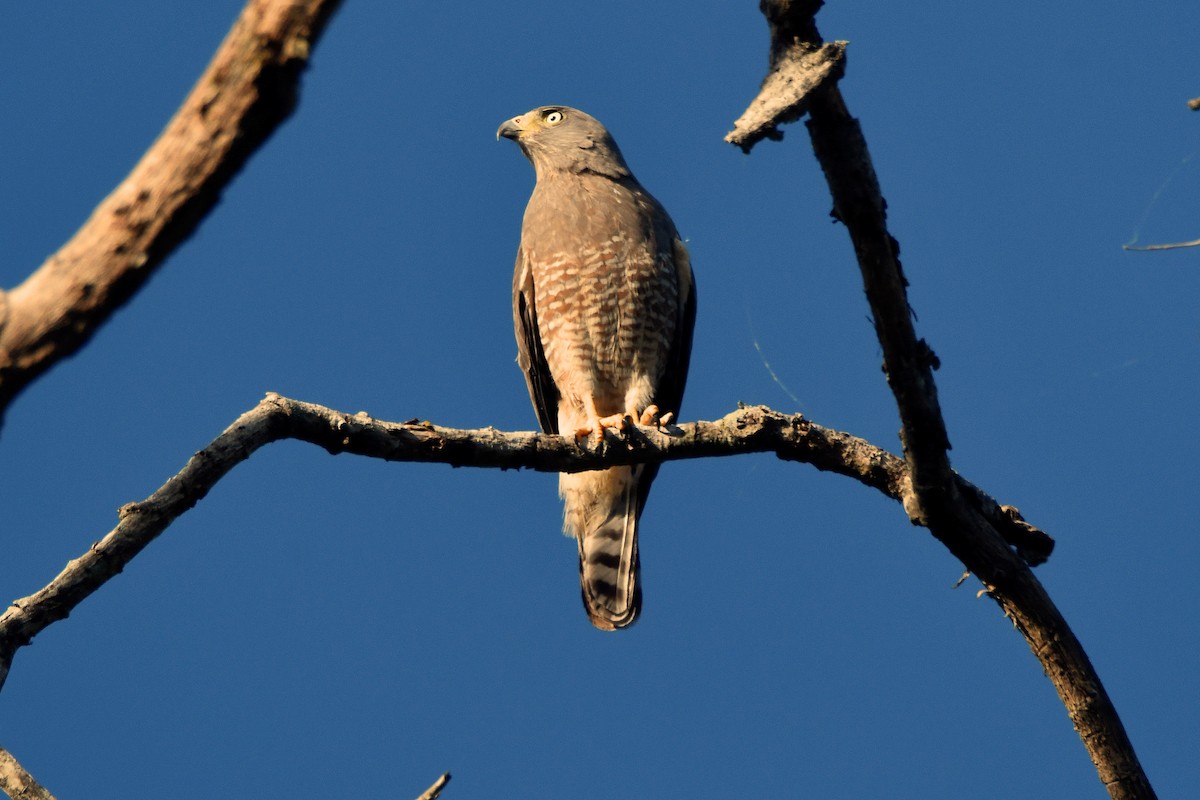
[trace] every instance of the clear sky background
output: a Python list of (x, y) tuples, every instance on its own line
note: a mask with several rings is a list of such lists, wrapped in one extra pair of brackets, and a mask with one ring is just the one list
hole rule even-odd
[[(1107, 796), (1059, 700), (1020, 636), (973, 580), (954, 590), (962, 566), (894, 503), (850, 480), (765, 456), (672, 463), (662, 470), (643, 519), (644, 617), (615, 636), (592, 629), (579, 602), (575, 544), (561, 536), (554, 475), (375, 462), (289, 441), (258, 452), (91, 599), (20, 652), (0, 699), (0, 741), (60, 798), (414, 797), (447, 769), (450, 800), (513, 797), (1097, 798)], [(196, 234), (78, 356), (56, 367), (11, 406), (0, 442), (0, 590), (5, 600), (33, 593), (116, 524), (116, 507), (147, 496), (267, 391), (383, 418), (524, 431), (537, 426), (515, 359), (509, 295), (513, 255), (534, 172), (512, 143), (493, 140), (499, 122), (543, 103), (578, 105), (608, 124), (640, 180), (667, 206), (690, 245), (701, 301), (684, 419), (716, 419), (746, 401), (799, 412), (898, 452), (898, 421), (845, 230), (828, 220), (829, 196), (802, 126), (746, 156), (722, 141), (766, 71), (766, 26), (753, 2), (407, 3), (348, 0), (317, 48), (296, 114), (252, 160)], [(831, 2), (818, 18), (824, 36), (851, 41), (843, 90), (874, 154), (923, 335), (940, 357), (939, 388), (958, 470), (1058, 540), (1039, 576), (1089, 652), (1161, 797), (1185, 797), (1200, 784), (1200, 634), (1196, 622), (1200, 250), (1130, 255), (1120, 245), (1200, 237), (1200, 118), (1184, 102), (1200, 93), (1200, 4), (1065, 1), (1051, 4)], [(238, 0), (121, 3), (12, 4), (0, 29), (0, 284), (11, 288), (57, 249), (136, 162), (196, 80), (240, 9)]]

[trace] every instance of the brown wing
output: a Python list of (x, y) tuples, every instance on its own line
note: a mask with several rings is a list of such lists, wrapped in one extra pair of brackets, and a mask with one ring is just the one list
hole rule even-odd
[(514, 328), (518, 351), (518, 362), (526, 381), (528, 390), (542, 429), (545, 433), (558, 433), (557, 417), (560, 393), (552, 378), (544, 353), (538, 326), (532, 270), (522, 248), (518, 248), (513, 283), (513, 304)]
[(668, 357), (668, 365), (656, 388), (655, 402), (664, 412), (671, 411), (678, 417), (688, 374), (697, 307), (696, 294), (688, 252), (684, 243), (676, 237), (673, 242), (673, 256), (678, 278), (678, 288), (680, 303), (680, 313), (677, 320)]

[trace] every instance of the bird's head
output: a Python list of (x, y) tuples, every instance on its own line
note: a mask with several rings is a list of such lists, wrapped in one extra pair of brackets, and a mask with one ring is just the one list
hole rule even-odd
[(549, 171), (565, 171), (575, 173), (591, 172), (615, 179), (631, 176), (617, 145), (603, 125), (598, 120), (579, 110), (564, 106), (542, 106), (505, 121), (497, 131), (497, 136), (514, 140), (533, 164), (539, 177)]

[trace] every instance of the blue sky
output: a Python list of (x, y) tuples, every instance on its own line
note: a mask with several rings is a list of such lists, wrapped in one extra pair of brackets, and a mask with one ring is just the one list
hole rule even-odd
[[(256, 453), (101, 591), (19, 653), (0, 700), (4, 744), (59, 797), (416, 796), (445, 769), (455, 774), (445, 797), (689, 797), (1089, 798), (1106, 796), (1056, 694), (1018, 634), (972, 581), (954, 590), (962, 566), (893, 503), (851, 481), (764, 456), (670, 464), (661, 473), (643, 519), (644, 618), (617, 636), (592, 630), (579, 603), (575, 546), (563, 537), (553, 475), (379, 463), (287, 442)], [(574, 104), (606, 122), (641, 181), (667, 206), (690, 245), (701, 301), (684, 419), (721, 417), (742, 401), (797, 412), (896, 451), (898, 423), (845, 231), (828, 220), (829, 197), (802, 126), (746, 156), (720, 140), (754, 94), (766, 66), (766, 27), (754, 3), (348, 3), (318, 46), (297, 113), (251, 161), (200, 230), (80, 354), (55, 368), (11, 406), (0, 443), (0, 584), (9, 599), (31, 594), (115, 524), (117, 506), (146, 496), (267, 391), (388, 419), (528, 431), (537, 424), (514, 360), (509, 292), (512, 262), (533, 171), (512, 143), (493, 141), (498, 123), (541, 103)], [(923, 335), (943, 362), (937, 377), (958, 470), (1057, 538), (1057, 551), (1037, 572), (1091, 656), (1161, 797), (1182, 796), (1199, 782), (1200, 642), (1193, 585), (1200, 562), (1195, 506), (1200, 378), (1200, 250), (1130, 255), (1120, 244), (1200, 237), (1200, 117), (1183, 104), (1200, 93), (1197, 5), (1067, 1), (1048, 5), (832, 3), (817, 18), (825, 37), (851, 40), (843, 90), (872, 147)], [(14, 5), (0, 31), (0, 229), (2, 286), (13, 286), (65, 241), (150, 144), (196, 79), (241, 7), (230, 0), (173, 4), (126, 0), (112, 4)]]

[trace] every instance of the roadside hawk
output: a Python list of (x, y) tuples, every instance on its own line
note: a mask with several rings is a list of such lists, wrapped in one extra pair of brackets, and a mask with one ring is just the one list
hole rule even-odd
[[(564, 106), (542, 106), (502, 123), (496, 135), (514, 140), (533, 164), (537, 181), (525, 211), (513, 282), (513, 308), (518, 360), (543, 431), (603, 439), (606, 428), (624, 429), (626, 418), (646, 426), (669, 420), (679, 409), (687, 375), (696, 309), (696, 295), (687, 250), (666, 210), (636, 181), (609, 132), (589, 114)], [(564, 533), (577, 538), (583, 601), (593, 625), (607, 631), (630, 625), (640, 612), (638, 522), (659, 465), (638, 465), (560, 475), (559, 492), (564, 502)]]

